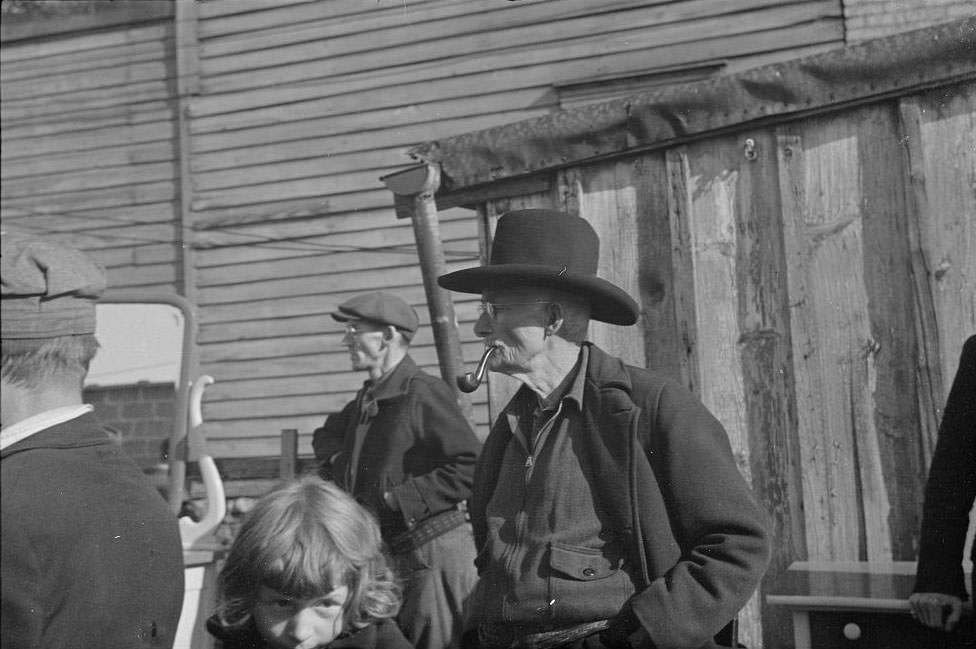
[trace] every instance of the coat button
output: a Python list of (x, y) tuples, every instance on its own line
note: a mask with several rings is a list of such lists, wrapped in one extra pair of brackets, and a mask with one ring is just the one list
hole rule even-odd
[(582, 572), (585, 577), (592, 577), (596, 575), (596, 571), (592, 568), (590, 567), (586, 567), (588, 568), (584, 568)]

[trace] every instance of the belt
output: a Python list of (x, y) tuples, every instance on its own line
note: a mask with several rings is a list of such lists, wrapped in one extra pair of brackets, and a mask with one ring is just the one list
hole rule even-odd
[(430, 517), (421, 521), (414, 527), (393, 537), (389, 542), (390, 550), (395, 554), (402, 554), (417, 548), (466, 522), (466, 514), (458, 509), (452, 509)]
[(610, 620), (601, 620), (593, 622), (573, 625), (557, 629), (539, 630), (540, 626), (512, 623), (482, 623), (478, 625), (478, 641), (480, 649), (553, 649), (605, 630), (610, 627)]

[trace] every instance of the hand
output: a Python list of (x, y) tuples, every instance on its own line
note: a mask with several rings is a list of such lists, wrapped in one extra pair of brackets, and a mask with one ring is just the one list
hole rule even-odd
[(953, 630), (959, 621), (962, 613), (962, 602), (960, 598), (955, 596), (941, 593), (914, 593), (910, 596), (909, 601), (912, 617), (924, 625), (948, 632)]

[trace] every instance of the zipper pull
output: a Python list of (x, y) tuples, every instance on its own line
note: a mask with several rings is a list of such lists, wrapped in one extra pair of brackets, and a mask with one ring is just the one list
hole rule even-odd
[(534, 464), (533, 459), (533, 458), (530, 454), (526, 459), (524, 466), (526, 468), (532, 468)]

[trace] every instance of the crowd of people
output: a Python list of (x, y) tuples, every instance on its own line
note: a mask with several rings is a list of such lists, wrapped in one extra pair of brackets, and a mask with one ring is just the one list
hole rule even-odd
[[(736, 466), (725, 429), (690, 391), (657, 373), (628, 365), (586, 339), (590, 320), (628, 326), (639, 320), (639, 306), (625, 291), (598, 276), (599, 238), (584, 218), (550, 210), (516, 210), (499, 217), (488, 263), (438, 277), (443, 289), (482, 296), (475, 332), (485, 342), (487, 369), (516, 378), (521, 386), (497, 417), (483, 446), (457, 403), (452, 387), (420, 369), (408, 353), (420, 321), (412, 306), (383, 291), (359, 295), (338, 306), (331, 316), (342, 326), (352, 368), (367, 375), (355, 398), (313, 432), (317, 473), (283, 484), (259, 500), (238, 531), (218, 575), (216, 606), (205, 626), (224, 649), (590, 649), (735, 647), (735, 617), (758, 587), (770, 561), (771, 541), (766, 515)], [(171, 647), (179, 620), (184, 580), (177, 520), (137, 467), (99, 426), (82, 400), (82, 383), (94, 351), (94, 304), (105, 287), (105, 271), (77, 250), (32, 237), (4, 235), (2, 257), (2, 642), (4, 647), (57, 649)], [(930, 485), (924, 519), (944, 531), (922, 532), (923, 565), (932, 567), (912, 601), (921, 622), (950, 627), (964, 593), (955, 553), (953, 573), (945, 578), (942, 549), (956, 542), (976, 490), (973, 466), (947, 461), (943, 482)], [(946, 410), (946, 421), (962, 420), (956, 433), (945, 423), (936, 458), (974, 451), (973, 398)], [(949, 511), (941, 494), (961, 481), (972, 487)], [(953, 395), (971, 386), (975, 337), (967, 343), (969, 386), (953, 387)]]

